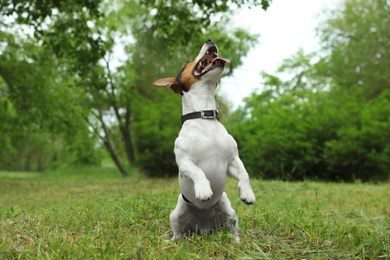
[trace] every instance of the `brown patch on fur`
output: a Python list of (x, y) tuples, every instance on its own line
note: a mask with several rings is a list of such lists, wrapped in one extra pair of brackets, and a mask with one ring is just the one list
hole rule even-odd
[(193, 70), (196, 65), (196, 61), (194, 60), (189, 62), (188, 62), (185, 67), (179, 75), (178, 74), (179, 79), (178, 79), (184, 86), (187, 91), (190, 90), (191, 86), (199, 80), (199, 79), (196, 78), (192, 73)]
[(182, 68), (182, 69), (176, 77), (164, 78), (158, 79), (153, 82), (153, 85), (158, 87), (162, 87), (171, 88), (175, 93), (180, 94), (184, 91), (189, 91), (192, 85), (198, 81), (200, 79), (198, 79), (194, 76), (192, 72), (194, 68), (196, 65), (196, 61), (194, 60), (189, 62)]

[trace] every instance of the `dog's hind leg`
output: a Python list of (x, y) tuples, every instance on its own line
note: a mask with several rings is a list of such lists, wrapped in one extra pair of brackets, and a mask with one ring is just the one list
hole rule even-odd
[(247, 204), (254, 204), (256, 200), (252, 188), (250, 184), (249, 176), (240, 158), (239, 158), (237, 154), (230, 162), (228, 166), (228, 174), (238, 180), (238, 186), (241, 200)]
[(185, 213), (187, 206), (186, 208), (186, 203), (182, 197), (182, 194), (180, 194), (178, 200), (177, 204), (175, 208), (170, 215), (170, 221), (172, 232), (173, 230), (173, 235), (172, 240), (180, 239), (183, 234), (184, 230), (184, 224), (186, 223), (181, 223), (180, 219)]
[(224, 191), (218, 203), (218, 206), (221, 211), (223, 214), (223, 220), (220, 221), (225, 223), (220, 223), (225, 227), (229, 228), (236, 241), (239, 242), (240, 240), (238, 232), (238, 217), (234, 209), (232, 208), (231, 203), (227, 196), (227, 195)]

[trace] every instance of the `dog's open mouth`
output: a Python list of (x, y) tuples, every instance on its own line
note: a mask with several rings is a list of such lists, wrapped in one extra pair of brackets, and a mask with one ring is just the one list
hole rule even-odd
[(203, 76), (204, 75), (208, 72), (219, 66), (223, 67), (225, 64), (231, 62), (227, 59), (218, 57), (217, 48), (213, 46), (213, 47), (209, 48), (206, 53), (203, 57), (196, 65), (193, 71), (193, 75), (197, 77)]

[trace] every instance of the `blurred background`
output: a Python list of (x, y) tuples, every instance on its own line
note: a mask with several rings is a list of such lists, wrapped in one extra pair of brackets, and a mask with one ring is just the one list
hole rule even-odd
[(218, 44), (221, 56), (231, 60), (217, 92), (217, 100), (222, 122), (237, 141), (242, 159), (250, 175), (255, 178), (289, 180), (372, 181), (389, 180), (390, 173), (390, 2), (386, 0), (336, 0), (322, 1), (242, 0), (216, 1), (190, 0), (181, 1), (85, 0), (1, 0), (0, 8), (0, 171), (43, 171), (82, 166), (115, 167), (122, 176), (130, 176), (135, 169), (150, 177), (177, 176), (177, 168), (174, 160), (173, 143), (180, 129), (181, 97), (169, 90), (152, 87), (153, 79), (176, 75), (186, 61), (194, 58), (205, 40), (212, 39)]

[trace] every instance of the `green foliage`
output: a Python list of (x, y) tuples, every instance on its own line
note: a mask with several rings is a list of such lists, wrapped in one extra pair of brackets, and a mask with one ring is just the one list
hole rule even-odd
[(173, 153), (173, 145), (181, 126), (180, 116), (181, 114), (181, 107), (180, 96), (173, 94), (170, 90), (169, 92), (165, 89), (155, 89), (161, 93), (159, 97), (161, 99), (157, 102), (147, 101), (143, 100), (143, 104), (137, 103), (142, 109), (137, 110), (135, 117), (134, 132), (135, 146), (137, 150), (137, 161), (145, 174), (152, 177), (158, 177), (173, 176), (177, 175), (177, 167), (175, 161), (175, 157)]
[(327, 66), (324, 69), (327, 74), (331, 76), (335, 85), (344, 89), (349, 89), (352, 93), (359, 88), (368, 99), (376, 97), (385, 89), (390, 89), (390, 75), (388, 71), (390, 67), (390, 61), (389, 57), (390, 49), (390, 36), (388, 32), (390, 31), (390, 6), (388, 1), (384, 0), (344, 0), (338, 8), (324, 12), (324, 21), (319, 22), (318, 31), (324, 52), (330, 54), (326, 59)]
[(264, 88), (262, 93), (254, 93), (245, 100), (246, 104), (231, 116), (229, 128), (233, 135), (237, 137), (243, 161), (252, 175), (269, 179), (274, 178), (288, 180), (317, 179), (352, 181), (357, 179), (365, 181), (385, 180), (390, 178), (390, 156), (389, 152), (390, 134), (390, 98), (389, 93), (390, 81), (388, 77), (389, 59), (384, 58), (390, 55), (389, 23), (381, 24), (384, 20), (389, 19), (389, 6), (383, 1), (346, 0), (340, 8), (326, 12), (326, 20), (320, 24), (318, 31), (323, 42), (322, 58), (315, 54), (305, 54), (301, 51), (284, 61), (274, 75), (262, 72)]
[[(130, 105), (132, 113), (132, 131), (137, 165), (149, 176), (172, 176), (177, 174), (173, 153), (173, 143), (180, 129), (181, 103), (180, 96), (166, 89), (158, 89), (151, 85), (154, 79), (175, 76), (180, 70), (185, 62), (194, 58), (205, 41), (209, 37), (218, 43), (221, 55), (230, 59), (232, 64), (227, 70), (227, 76), (242, 63), (243, 58), (249, 50), (257, 41), (257, 35), (252, 35), (243, 29), (235, 28), (228, 31), (224, 27), (232, 17), (229, 12), (214, 22), (206, 13), (211, 12), (217, 17), (223, 14), (224, 8), (212, 10), (200, 7), (201, 11), (196, 11), (189, 1), (167, 1), (155, 2), (149, 1), (145, 6), (141, 5), (136, 14), (130, 9), (122, 9), (112, 13), (113, 20), (121, 17), (118, 22), (130, 24), (132, 33), (137, 39), (135, 43), (126, 45), (126, 51), (131, 54), (131, 58), (118, 68), (119, 73), (114, 77), (114, 82), (122, 90), (123, 100)], [(123, 1), (124, 6), (137, 4), (132, 1)], [(208, 2), (203, 5), (212, 4)]]
[[(17, 165), (7, 162), (16, 156), (21, 160), (26, 160), (25, 149), (36, 155), (35, 149), (39, 148), (45, 161), (53, 161), (52, 165), (46, 164), (45, 169), (53, 167), (58, 157), (61, 164), (98, 162), (99, 155), (94, 147), (101, 145), (107, 149), (108, 153), (124, 176), (129, 175), (123, 160), (130, 165), (138, 164), (143, 169), (156, 175), (170, 175), (173, 168), (170, 158), (176, 125), (168, 120), (154, 120), (160, 118), (167, 118), (165, 112), (173, 113), (170, 109), (162, 110), (156, 104), (154, 113), (142, 104), (153, 104), (164, 101), (167, 108), (176, 106), (177, 98), (163, 98), (152, 89), (151, 83), (155, 78), (176, 74), (185, 61), (192, 58), (203, 42), (210, 37), (217, 41), (226, 52), (231, 54), (232, 65), (228, 73), (241, 64), (242, 58), (256, 41), (258, 37), (238, 28), (227, 31), (224, 27), (231, 17), (231, 4), (238, 8), (244, 5), (254, 6), (261, 5), (265, 10), (271, 1), (220, 1), (216, 2), (202, 1), (116, 1), (114, 5), (110, 2), (100, 1), (73, 1), (7, 0), (0, 3), (0, 15), (6, 19), (0, 21), (0, 40), (5, 43), (0, 45), (0, 56), (3, 61), (0, 66), (1, 88), (0, 103), (6, 108), (0, 111), (5, 126), (2, 132), (0, 154), (5, 155), (2, 164), (7, 169), (16, 169)], [(123, 47), (126, 53), (115, 65), (112, 59), (117, 47)], [(24, 130), (14, 135), (9, 127), (17, 128), (23, 125)], [(177, 119), (181, 113), (176, 108)]]
[[(294, 98), (291, 93), (284, 94), (279, 98), (262, 106), (246, 107), (250, 111), (250, 117), (242, 110), (236, 112), (238, 118), (240, 113), (246, 114), (239, 124), (229, 129), (238, 141), (242, 158), (248, 170), (252, 175), (269, 179), (274, 178), (289, 180), (306, 179), (350, 180), (359, 179), (364, 181), (389, 179), (390, 158), (389, 149), (389, 134), (390, 120), (388, 112), (390, 108), (390, 100), (387, 92), (378, 98), (362, 105), (352, 96), (338, 94), (337, 98), (333, 93), (321, 93), (306, 95), (307, 101), (301, 102)], [(246, 101), (252, 103), (270, 101), (262, 95), (255, 95)]]
[(358, 178), (364, 180), (386, 179), (390, 178), (389, 174), (390, 164), (390, 146), (389, 142), (390, 138), (390, 118), (389, 114), (390, 104), (390, 91), (384, 91), (380, 96), (365, 103), (360, 105), (356, 101), (349, 104), (357, 106), (349, 111), (352, 111), (344, 116), (343, 123), (337, 131), (337, 138), (326, 142), (323, 156), (330, 173), (334, 173), (339, 179), (345, 179)]
[[(151, 83), (155, 78), (175, 76), (186, 60), (192, 59), (206, 38), (213, 38), (220, 47), (221, 55), (233, 61), (225, 74), (230, 75), (257, 40), (257, 36), (239, 28), (226, 29), (234, 9), (243, 6), (262, 6), (265, 10), (271, 1), (133, 1), (125, 0), (114, 3), (99, 1), (73, 1), (7, 0), (0, 3), (0, 15), (5, 18), (0, 21), (0, 132), (0, 167), (4, 169), (42, 170), (72, 164), (95, 164), (101, 161), (97, 146), (104, 146), (124, 176), (128, 174), (124, 160), (130, 165), (137, 165), (150, 176), (167, 176), (177, 174), (172, 154), (173, 143), (180, 126), (180, 97), (168, 91), (152, 88)], [(223, 120), (237, 139), (243, 159), (252, 175), (267, 178), (294, 179), (317, 178), (335, 180), (373, 180), (389, 178), (389, 92), (390, 80), (388, 71), (390, 47), (389, 6), (385, 0), (346, 0), (336, 9), (327, 11), (317, 30), (323, 46), (320, 55), (300, 52), (284, 61), (275, 75), (263, 72), (264, 92), (247, 97), (245, 106)], [(114, 67), (111, 58), (119, 41), (126, 55)], [(220, 98), (221, 110), (228, 114), (228, 106)], [(281, 76), (290, 75), (289, 80)]]
[(76, 92), (69, 91), (66, 87), (71, 84), (73, 79), (63, 71), (59, 60), (54, 59), (48, 51), (39, 47), (35, 41), (27, 40), (22, 37), (12, 37), (6, 33), (2, 35), (7, 41), (7, 47), (0, 54), (2, 62), (0, 66), (0, 116), (1, 120), (0, 135), (0, 168), (8, 170), (36, 170), (41, 171), (60, 166), (83, 162), (88, 164), (100, 162), (99, 155), (93, 147), (97, 140), (90, 136), (87, 126), (83, 120), (76, 111), (74, 105)]
[(228, 232), (223, 230), (206, 236), (190, 236), (176, 242), (168, 241), (172, 235), (169, 224), (169, 215), (177, 200), (178, 192), (177, 182), (172, 179), (155, 179), (121, 178), (117, 172), (110, 169), (80, 168), (72, 171), (47, 172), (43, 174), (9, 173), (0, 173), (0, 189), (3, 193), (0, 197), (0, 257), (9, 259), (22, 258), (26, 259), (49, 258), (149, 259), (208, 259), (212, 258), (241, 259), (345, 259), (353, 258), (385, 259), (390, 257), (389, 239), (390, 235), (389, 222), (390, 184), (384, 183), (375, 185), (358, 183), (353, 184), (333, 183), (262, 181), (252, 179), (252, 185), (258, 197), (258, 204), (248, 206), (241, 202), (237, 193), (237, 181), (228, 181), (227, 191), (233, 206), (239, 214), (241, 243), (234, 243), (234, 239)]

